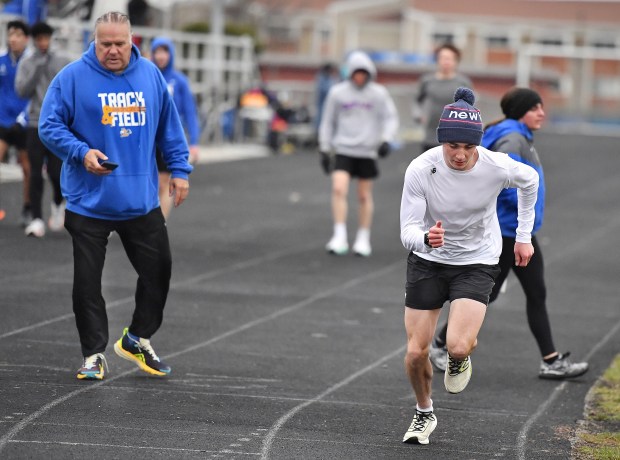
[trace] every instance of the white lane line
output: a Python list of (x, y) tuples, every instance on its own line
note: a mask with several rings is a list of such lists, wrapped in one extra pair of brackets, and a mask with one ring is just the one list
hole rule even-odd
[[(565, 381), (555, 387), (550, 396), (524, 424), (518, 434), (517, 439), (517, 456), (518, 460), (526, 460), (527, 443), (527, 439), (529, 431), (533, 425), (538, 419), (558, 397), (565, 388), (567, 382)], [(545, 265), (547, 266), (553, 263), (560, 261), (568, 256), (579, 252), (591, 248), (591, 241), (603, 240), (605, 235), (613, 230), (616, 226), (620, 225), (620, 216), (614, 219), (604, 226), (594, 230), (593, 233), (586, 238), (580, 238), (577, 242), (573, 243), (569, 249), (557, 253), (557, 256), (549, 258)], [(595, 353), (613, 337), (617, 334), (620, 329), (620, 320), (589, 352), (584, 359), (588, 362)], [(595, 240), (590, 239), (595, 237)]]
[[(57, 445), (81, 447), (107, 447), (127, 449), (149, 450), (169, 452), (185, 452), (208, 453), (217, 453), (218, 451), (198, 449), (181, 448), (159, 447), (115, 444), (97, 443), (64, 442), (58, 441), (47, 441), (25, 440), (11, 440), (10, 443), (30, 444), (53, 445)], [(227, 451), (227, 453), (232, 453), (238, 455), (250, 455), (257, 456), (261, 454), (259, 453), (237, 452)]]
[[(269, 261), (303, 252), (317, 245), (314, 244), (292, 250), (284, 250), (261, 256), (234, 264), (228, 267), (210, 271), (204, 273), (193, 277), (171, 283), (170, 290), (200, 282), (233, 272), (253, 267)], [(19, 334), (57, 323), (65, 320), (74, 319), (74, 313), (73, 312), (36, 323), (1, 334), (0, 339), (7, 338)], [(135, 296), (131, 295), (105, 304), (107, 311), (135, 301)]]
[(406, 344), (371, 364), (347, 377), (310, 400), (296, 406), (289, 411), (277, 420), (275, 424), (270, 428), (263, 441), (263, 445), (261, 453), (261, 460), (268, 460), (270, 451), (278, 431), (285, 425), (287, 421), (299, 412), (312, 404), (320, 401), (330, 394), (347, 385), (359, 377), (374, 369), (398, 355), (404, 353), (406, 349)]
[[(398, 261), (368, 274), (353, 279), (342, 285), (335, 287), (314, 295), (305, 300), (279, 310), (271, 314), (247, 323), (213, 338), (192, 346), (180, 351), (163, 357), (165, 360), (197, 350), (261, 324), (277, 318), (283, 315), (300, 309), (316, 301), (365, 282), (373, 278), (382, 276), (397, 268), (401, 268), (404, 262)], [(4, 448), (20, 431), (53, 408), (74, 397), (136, 372), (140, 369), (134, 368), (110, 378), (90, 384), (85, 387), (73, 391), (46, 404), (22, 420), (0, 438), (0, 454)]]
[[(568, 382), (566, 381), (557, 386), (546, 401), (539, 408), (525, 423), (518, 434), (517, 441), (517, 454), (519, 460), (526, 460), (527, 444), (527, 439), (528, 433), (532, 426), (537, 420), (559, 396), (565, 388)], [(620, 321), (597, 343), (589, 352), (584, 359), (588, 361), (608, 342), (620, 332)]]
[(169, 359), (204, 347), (228, 337), (237, 334), (246, 330), (300, 309), (317, 301), (331, 296), (339, 292), (361, 284), (373, 278), (382, 276), (397, 268), (401, 268), (403, 264), (401, 261), (391, 264), (378, 270), (353, 279), (343, 284), (313, 295), (297, 303), (276, 311), (268, 315), (256, 319), (205, 341), (192, 346), (180, 351), (170, 354), (165, 357)]
[[(135, 387), (107, 385), (100, 390), (119, 392), (123, 391), (128, 393), (147, 392), (170, 395), (186, 395), (190, 397), (232, 398), (241, 399), (252, 399), (269, 401), (305, 403), (310, 399), (300, 397), (263, 395), (217, 391), (200, 391), (172, 389), (163, 389), (159, 387)], [(437, 398), (443, 411), (450, 411), (459, 413), (466, 409), (468, 413), (501, 418), (529, 418), (529, 413), (522, 412), (481, 409), (477, 410), (468, 407), (464, 408), (448, 407), (452, 400)], [(327, 405), (337, 405), (364, 408), (371, 408), (397, 410), (403, 409), (403, 405), (397, 404), (379, 403), (332, 399), (328, 401), (317, 401), (318, 404)], [(69, 387), (74, 388), (79, 385), (65, 385), (51, 384), (47, 382), (27, 382), (20, 383), (20, 388), (28, 388), (32, 386), (41, 386), (59, 388)], [(75, 425), (64, 423), (37, 422), (32, 425), (60, 425), (73, 426)], [(159, 428), (150, 431), (168, 431)], [(91, 426), (82, 423), (78, 426)], [(98, 425), (91, 425), (95, 427), (106, 427)], [(414, 400), (410, 396), (407, 400)], [(409, 403), (406, 407), (412, 407)]]

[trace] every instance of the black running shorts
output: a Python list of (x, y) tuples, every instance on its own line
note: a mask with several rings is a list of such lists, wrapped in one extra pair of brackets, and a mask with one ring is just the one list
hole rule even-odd
[(431, 310), (441, 308), (445, 301), (463, 298), (471, 299), (488, 305), (490, 294), (500, 270), (498, 265), (473, 264), (469, 265), (449, 265), (426, 260), (410, 252), (407, 264), (407, 272), (405, 306), (420, 310)]
[(19, 150), (26, 150), (26, 129), (19, 124), (15, 124), (9, 127), (0, 127), (0, 140), (2, 140), (8, 144), (14, 146)]
[(347, 155), (335, 154), (334, 170), (343, 170), (348, 172), (351, 177), (356, 177), (362, 179), (374, 179), (378, 177), (379, 173), (376, 160), (368, 158), (361, 158), (346, 156)]

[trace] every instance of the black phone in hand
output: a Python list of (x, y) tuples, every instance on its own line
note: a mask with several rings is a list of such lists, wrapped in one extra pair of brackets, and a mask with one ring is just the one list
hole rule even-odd
[(106, 160), (99, 164), (103, 167), (111, 171), (115, 169), (119, 166), (118, 163), (116, 163)]

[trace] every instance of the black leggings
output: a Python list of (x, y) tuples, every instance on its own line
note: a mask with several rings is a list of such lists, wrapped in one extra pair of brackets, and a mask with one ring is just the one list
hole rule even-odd
[[(543, 255), (535, 236), (532, 236), (532, 243), (534, 250), (534, 254), (527, 267), (518, 267), (514, 265), (514, 250), (515, 238), (503, 237), (503, 247), (499, 262), (501, 271), (496, 280), (490, 296), (490, 304), (498, 297), (500, 289), (512, 268), (521, 285), (526, 297), (526, 310), (529, 327), (536, 340), (542, 356), (546, 356), (556, 351), (553, 341), (546, 305), (546, 288), (544, 278), (544, 266)], [(438, 341), (445, 343), (447, 332), (447, 322), (438, 334)]]
[(62, 203), (63, 199), (61, 192), (60, 179), (62, 160), (48, 150), (39, 139), (37, 128), (29, 127), (27, 133), (27, 148), (31, 169), (29, 190), (32, 214), (33, 218), (42, 218), (43, 176), (43, 169), (44, 163), (47, 163), (47, 173), (52, 185), (53, 197), (54, 203), (58, 205)]

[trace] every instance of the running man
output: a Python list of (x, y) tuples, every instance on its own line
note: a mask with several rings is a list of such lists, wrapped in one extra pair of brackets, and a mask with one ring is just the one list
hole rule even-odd
[(477, 344), (477, 337), (484, 319), (490, 294), (500, 270), (498, 264), (502, 241), (496, 210), (497, 196), (506, 188), (518, 188), (519, 220), (514, 247), (515, 263), (519, 266), (527, 266), (534, 252), (531, 239), (539, 177), (534, 169), (503, 154), (492, 152), (480, 146), (482, 131), (480, 112), (474, 107), (475, 97), (470, 88), (459, 88), (454, 95), (454, 103), (444, 107), (437, 129), (437, 139), (440, 144), (414, 159), (406, 171), (400, 213), (402, 243), (410, 252), (408, 258), (404, 320), (407, 337), (405, 368), (417, 400), (414, 418), (402, 442), (426, 444), (437, 423), (431, 393), (433, 371), (429, 358), (429, 349), (443, 303), (449, 300), (450, 306), (447, 335), (448, 365), (444, 375), (444, 384), (449, 394), (464, 391), (472, 375), (471, 354)]

